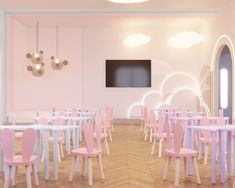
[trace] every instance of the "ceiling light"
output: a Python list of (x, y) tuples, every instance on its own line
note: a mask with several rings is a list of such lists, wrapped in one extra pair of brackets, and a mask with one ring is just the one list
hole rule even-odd
[(68, 63), (68, 61), (67, 60), (63, 60), (62, 62), (62, 60), (57, 57), (59, 57), (58, 48), (58, 26), (57, 24), (56, 31), (56, 58), (53, 56), (51, 56), (51, 61), (52, 59), (51, 65), (53, 69), (58, 70), (62, 69), (63, 67), (63, 65), (67, 65)]
[(34, 53), (27, 53), (26, 56), (27, 58), (31, 60), (31, 61), (34, 65), (33, 66), (29, 65), (27, 68), (28, 71), (31, 71), (34, 76), (42, 76), (44, 72), (44, 67), (43, 69), (44, 63), (42, 62), (43, 60), (43, 51), (39, 50), (39, 32), (38, 34), (39, 26), (39, 22), (37, 22), (36, 27), (36, 52)]
[(149, 1), (147, 0), (109, 0), (110, 2), (119, 3), (139, 3)]
[(150, 36), (147, 36), (143, 34), (135, 34), (135, 33), (130, 35), (124, 40), (124, 44), (129, 47), (140, 47), (140, 46), (145, 44), (149, 42), (151, 40)]
[(178, 48), (189, 48), (194, 45), (201, 43), (205, 38), (204, 36), (199, 34), (195, 32), (182, 32), (172, 37), (168, 40), (168, 44), (173, 47)]

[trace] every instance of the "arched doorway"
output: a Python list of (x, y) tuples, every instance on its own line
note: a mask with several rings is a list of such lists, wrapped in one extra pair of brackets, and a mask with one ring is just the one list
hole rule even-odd
[(231, 53), (227, 45), (225, 45), (222, 49), (219, 60), (218, 70), (219, 69), (218, 74), (219, 72), (218, 79), (218, 99), (219, 103), (217, 111), (220, 109), (223, 109), (225, 118), (226, 117), (230, 117), (230, 121), (232, 117), (232, 62)]
[(235, 76), (234, 71), (235, 67), (233, 66), (234, 62), (234, 59), (235, 55), (233, 43), (230, 37), (226, 35), (221, 35), (218, 39), (215, 45), (212, 57), (211, 68), (211, 114), (214, 115), (218, 115), (218, 109), (223, 108), (224, 110), (224, 116), (232, 117), (230, 119), (235, 116), (235, 98), (233, 98), (234, 89), (231, 84), (235, 81)]

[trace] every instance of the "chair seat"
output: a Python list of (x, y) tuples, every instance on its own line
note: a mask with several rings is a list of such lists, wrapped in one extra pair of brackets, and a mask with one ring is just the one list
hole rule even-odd
[(102, 150), (100, 149), (94, 148), (93, 152), (92, 153), (88, 153), (87, 148), (83, 147), (85, 148), (80, 148), (73, 150), (72, 151), (72, 155), (77, 155), (85, 157), (94, 157), (101, 154), (102, 152)]
[[(212, 139), (211, 138), (207, 138), (201, 137), (200, 140), (200, 142), (208, 144), (212, 142)], [(219, 143), (219, 139), (217, 139), (216, 141), (217, 145)]]
[[(101, 133), (101, 138), (105, 138), (109, 136), (108, 135), (107, 133)], [(93, 134), (96, 139), (96, 133)]]
[(153, 133), (153, 137), (160, 138), (166, 138), (167, 136), (168, 135), (164, 132), (162, 133)]
[(172, 149), (166, 149), (166, 154), (174, 157), (180, 157), (178, 158), (183, 157), (196, 157), (198, 153), (197, 151), (189, 148), (181, 148), (179, 153), (177, 153)]
[(12, 161), (9, 161), (5, 160), (5, 164), (9, 166), (20, 165), (30, 165), (34, 164), (37, 158), (35, 155), (32, 155), (30, 159), (30, 160), (27, 161), (23, 160), (23, 156), (21, 155), (16, 155), (14, 156)]

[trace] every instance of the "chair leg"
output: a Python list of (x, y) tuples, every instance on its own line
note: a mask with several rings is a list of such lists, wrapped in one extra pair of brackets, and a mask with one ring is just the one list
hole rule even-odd
[(73, 175), (76, 162), (76, 157), (74, 156), (72, 160), (72, 163), (69, 176), (69, 182), (72, 182), (73, 178)]
[(145, 137), (144, 139), (146, 142), (148, 134), (148, 130), (147, 126), (145, 132)]
[(194, 165), (195, 173), (197, 179), (197, 183), (200, 184), (201, 184), (201, 181), (198, 168), (196, 157), (193, 157), (193, 161)]
[(57, 143), (57, 149), (58, 153), (57, 151), (58, 155), (57, 153), (58, 162), (61, 162), (61, 157), (60, 152), (61, 154), (60, 149), (59, 143)]
[(98, 164), (100, 170), (101, 178), (104, 179), (104, 174), (102, 160), (101, 155), (99, 156), (97, 156), (97, 160)]
[(156, 143), (156, 138), (154, 138), (152, 148), (151, 154), (153, 155), (155, 151)]
[(7, 166), (6, 165), (5, 172), (5, 177), (4, 188), (8, 188), (9, 186), (10, 177), (11, 171), (11, 167)]
[(60, 146), (61, 158), (64, 158), (64, 154), (63, 145), (61, 141), (59, 144)]
[(152, 143), (152, 135), (153, 131), (151, 127), (150, 129), (150, 143)]
[(30, 166), (27, 166), (25, 167), (26, 171), (26, 178), (27, 184), (27, 188), (32, 188), (31, 177), (30, 170)]
[(93, 184), (92, 179), (92, 159), (90, 158), (88, 158), (88, 184), (91, 185)]
[(167, 180), (168, 173), (171, 160), (171, 157), (169, 156), (167, 156), (167, 160), (165, 166), (163, 176), (163, 180)]
[(44, 152), (44, 145), (42, 149), (41, 162), (44, 162), (44, 157), (45, 159)]
[(159, 145), (158, 158), (161, 158), (162, 156), (162, 146), (163, 140), (161, 138), (159, 141)]
[(202, 156), (202, 152), (203, 144), (201, 143), (199, 147), (199, 149), (198, 160), (201, 160)]
[(110, 141), (112, 142), (112, 135), (110, 127), (108, 131)]
[(108, 142), (106, 136), (104, 139), (106, 149), (107, 155), (110, 155), (109, 147)]
[(36, 164), (34, 164), (33, 167), (34, 177), (34, 181), (35, 185), (37, 185), (38, 187), (39, 183), (38, 176)]
[(82, 165), (81, 170), (82, 176), (85, 176), (85, 160), (86, 162), (85, 157), (82, 157)]
[(189, 175), (187, 173), (187, 158), (185, 156), (183, 160), (184, 160), (184, 172), (185, 176)]
[(15, 167), (12, 167), (13, 176), (12, 181), (12, 186), (15, 186), (17, 183), (17, 170), (18, 170), (17, 166), (13, 166)]
[(179, 177), (180, 165), (179, 167), (180, 163), (180, 158), (176, 158), (176, 162), (175, 173), (175, 186), (178, 187), (179, 185)]
[(204, 161), (204, 165), (207, 165), (208, 157), (208, 144), (205, 144), (205, 148)]

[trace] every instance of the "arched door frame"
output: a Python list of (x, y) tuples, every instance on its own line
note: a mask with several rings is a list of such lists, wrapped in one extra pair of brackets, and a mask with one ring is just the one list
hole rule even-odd
[[(218, 115), (217, 109), (218, 109), (219, 102), (218, 97), (218, 75), (220, 56), (222, 51), (225, 46), (227, 46), (229, 49), (231, 54), (232, 64), (232, 73), (233, 71), (232, 78), (232, 83), (235, 83), (235, 69), (234, 62), (235, 52), (233, 42), (231, 38), (227, 35), (223, 34), (225, 35), (222, 35), (218, 38), (214, 47), (212, 58), (211, 67), (210, 72), (211, 70), (211, 114), (214, 115)], [(235, 96), (234, 98), (235, 91), (235, 87), (233, 87), (232, 90), (232, 116), (235, 117)]]

